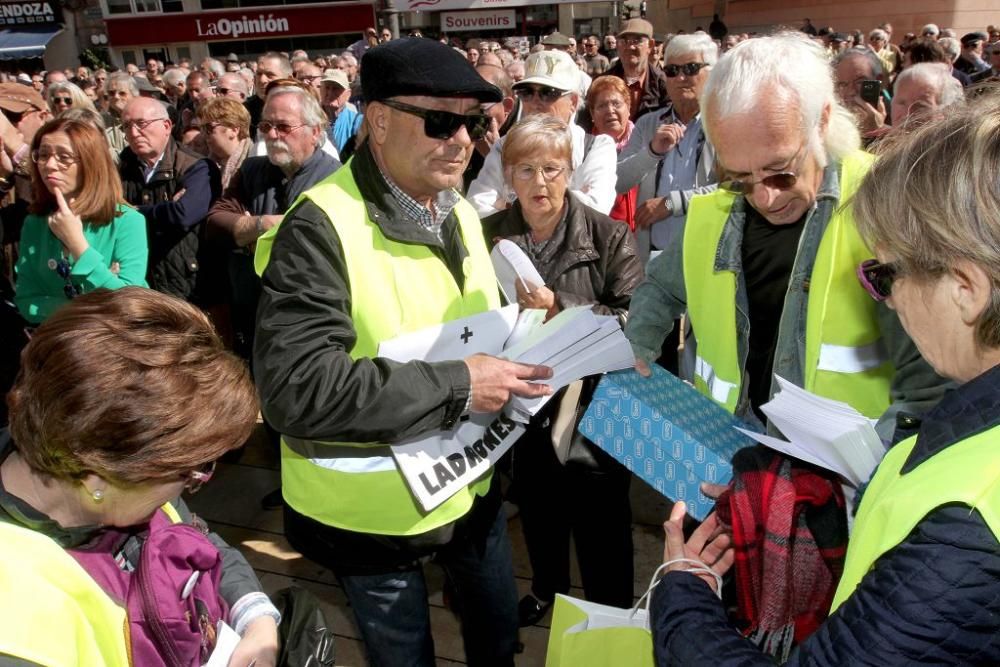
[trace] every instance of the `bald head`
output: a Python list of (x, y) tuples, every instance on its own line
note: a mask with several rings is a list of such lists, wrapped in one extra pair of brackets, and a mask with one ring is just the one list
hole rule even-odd
[(122, 113), (122, 126), (127, 143), (136, 156), (148, 164), (153, 164), (164, 152), (170, 139), (171, 124), (165, 106), (154, 98), (137, 97), (128, 102)]

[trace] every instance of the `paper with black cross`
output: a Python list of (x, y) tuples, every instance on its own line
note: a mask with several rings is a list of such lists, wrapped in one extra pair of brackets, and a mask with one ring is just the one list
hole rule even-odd
[[(475, 414), (461, 420), (452, 430), (427, 433), (416, 439), (392, 444), (391, 450), (398, 466), (420, 506), (426, 511), (434, 509), (460, 490), (484, 475), (524, 432), (524, 426), (499, 413)], [(517, 305), (511, 305), (498, 310), (489, 311), (404, 335), (382, 343), (377, 355), (401, 362), (420, 360), (431, 362), (463, 359), (477, 353), (499, 355), (509, 338), (524, 335), (544, 318), (544, 311), (525, 311), (519, 319)]]

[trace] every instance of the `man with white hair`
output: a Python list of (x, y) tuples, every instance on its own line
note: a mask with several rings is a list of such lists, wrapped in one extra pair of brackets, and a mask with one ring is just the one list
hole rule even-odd
[(868, 47), (879, 59), (885, 72), (890, 75), (895, 72), (898, 65), (898, 59), (890, 40), (889, 34), (881, 28), (876, 28), (869, 33), (868, 43)]
[(905, 128), (909, 119), (930, 120), (941, 115), (946, 107), (965, 104), (965, 96), (962, 86), (951, 74), (946, 65), (935, 63), (918, 63), (906, 69), (898, 76), (894, 85), (894, 94), (892, 108), (892, 123), (894, 129)]
[[(578, 68), (570, 56), (563, 51), (541, 51), (530, 55), (525, 62), (526, 76), (514, 86), (514, 91), (522, 106), (522, 117), (543, 113), (553, 115), (569, 125), (573, 142), (573, 173), (568, 187), (580, 201), (606, 214), (610, 211), (615, 199), (616, 167), (617, 156), (614, 141), (606, 135), (595, 136), (587, 134), (572, 121), (580, 103)], [(500, 138), (493, 146), (477, 178), (470, 184), (467, 196), (482, 218), (510, 206), (500, 156), (504, 140)]]
[(678, 35), (667, 44), (665, 52), (667, 87), (672, 103), (664, 110), (646, 114), (637, 121), (628, 144), (619, 155), (618, 166), (617, 192), (626, 192), (638, 184), (636, 219), (638, 249), (641, 257), (647, 257), (650, 250), (662, 250), (680, 241), (690, 200), (695, 195), (714, 191), (716, 182), (714, 150), (706, 138), (701, 116), (699, 99), (712, 68), (718, 60), (718, 46), (705, 32), (691, 35)]
[[(794, 32), (742, 42), (712, 68), (700, 104), (706, 133), (715, 148), (720, 181), (719, 191), (691, 200), (683, 239), (650, 263), (646, 282), (635, 291), (626, 330), (642, 370), (660, 354), (660, 345), (676, 317), (687, 309), (698, 343), (694, 386), (728, 410), (746, 419), (767, 422), (760, 408), (778, 389), (774, 374), (824, 397), (845, 401), (873, 420), (895, 414), (901, 407), (917, 410), (938, 397), (942, 381), (926, 366), (891, 309), (873, 301), (857, 279), (857, 265), (875, 255), (860, 239), (849, 207), (844, 207), (873, 159), (859, 150), (860, 138), (852, 116), (836, 98), (828, 60), (821, 47)], [(895, 421), (882, 419), (888, 436)]]
[[(848, 202), (874, 159), (859, 150), (860, 138), (852, 116), (836, 98), (828, 59), (822, 47), (800, 33), (785, 33), (741, 42), (712, 68), (700, 103), (707, 136), (715, 148), (721, 186), (715, 192), (692, 199), (682, 241), (650, 262), (645, 282), (634, 292), (626, 328), (641, 373), (646, 375), (676, 317), (686, 311), (697, 339), (694, 384), (701, 393), (746, 421), (768, 423), (760, 407), (778, 391), (777, 376), (826, 398), (846, 402), (870, 419), (879, 419), (883, 438), (891, 435), (899, 409), (920, 414), (940, 397), (947, 385), (927, 365), (889, 307), (872, 299), (857, 277), (858, 265), (875, 257), (858, 232)], [(780, 590), (743, 588), (738, 594), (750, 638), (774, 656), (788, 656), (800, 619), (824, 619), (836, 584), (822, 558), (795, 560), (741, 539), (739, 548), (768, 567), (790, 567)], [(751, 535), (775, 524), (793, 526), (777, 538), (805, 537), (830, 547), (844, 547), (847, 533), (840, 478), (809, 466), (817, 488), (833, 499), (827, 523), (800, 530), (794, 518), (807, 509), (801, 501), (769, 505), (761, 516), (741, 526)], [(795, 479), (803, 465), (772, 450), (749, 450), (733, 458), (736, 484), (769, 484), (772, 478)], [(726, 507), (755, 505), (736, 492)]]
[(937, 25), (932, 23), (924, 25), (921, 31), (921, 37), (933, 39), (937, 40), (940, 35), (941, 31)]
[(248, 88), (245, 79), (238, 73), (228, 72), (218, 80), (215, 91), (217, 96), (222, 97), (229, 97), (237, 100), (241, 102), (245, 102), (248, 95)]

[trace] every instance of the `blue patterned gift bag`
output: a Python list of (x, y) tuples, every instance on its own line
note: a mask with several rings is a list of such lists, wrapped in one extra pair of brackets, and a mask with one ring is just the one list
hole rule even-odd
[(660, 367), (653, 364), (651, 377), (645, 379), (632, 369), (607, 374), (600, 381), (592, 400), (579, 425), (580, 433), (596, 444), (667, 498), (687, 502), (689, 514), (702, 521), (714, 508), (714, 501), (700, 493), (700, 482), (726, 484), (732, 477), (731, 459), (736, 451), (754, 443), (733, 428), (747, 426), (711, 400)]

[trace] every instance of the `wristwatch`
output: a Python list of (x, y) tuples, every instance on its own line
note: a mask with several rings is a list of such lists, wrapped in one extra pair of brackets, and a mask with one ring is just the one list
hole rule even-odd
[(670, 195), (663, 197), (663, 205), (666, 213), (666, 217), (670, 217), (674, 215)]

